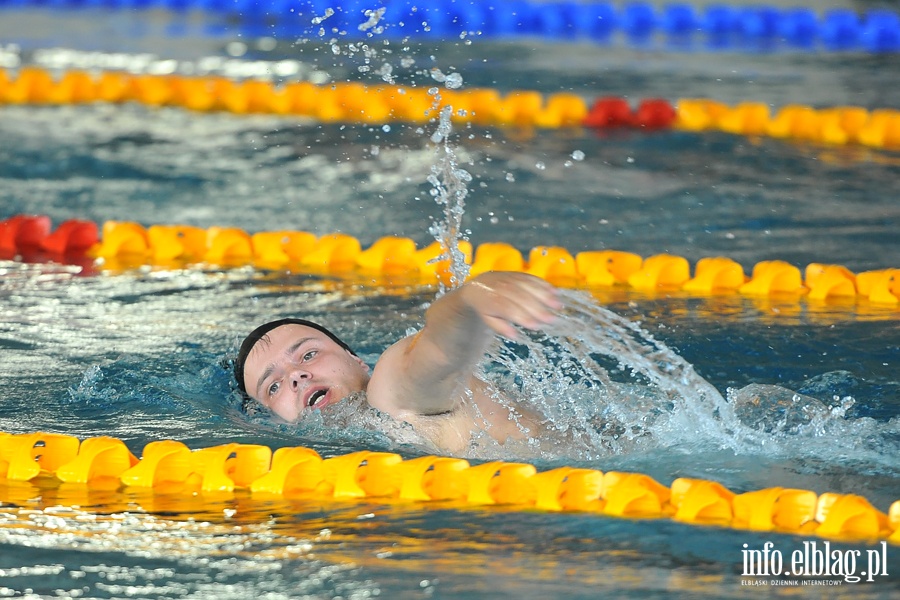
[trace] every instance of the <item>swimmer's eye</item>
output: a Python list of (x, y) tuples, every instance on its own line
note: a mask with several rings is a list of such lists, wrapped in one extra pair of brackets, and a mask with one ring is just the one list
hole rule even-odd
[(301, 361), (305, 362), (310, 360), (316, 356), (318, 352), (315, 350), (313, 350), (308, 352), (303, 355)]
[(267, 389), (267, 395), (270, 397), (277, 393), (278, 390), (280, 385), (280, 382), (273, 382)]

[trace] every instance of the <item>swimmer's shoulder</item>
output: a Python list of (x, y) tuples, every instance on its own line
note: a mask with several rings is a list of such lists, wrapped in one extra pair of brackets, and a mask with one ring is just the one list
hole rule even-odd
[(403, 419), (409, 411), (404, 411), (397, 400), (409, 393), (407, 381), (408, 352), (413, 342), (413, 336), (409, 336), (400, 340), (388, 348), (379, 358), (374, 368), (366, 390), (368, 402), (373, 407), (394, 417)]
[(416, 351), (417, 336), (413, 335), (400, 340), (385, 351), (376, 364), (369, 382), (366, 393), (369, 405), (413, 426), (417, 433), (445, 452), (460, 452), (465, 449), (471, 438), (472, 416), (463, 403), (455, 403), (446, 410), (428, 414), (408, 408), (398, 401), (411, 395), (427, 395), (434, 390), (420, 389), (410, 379), (410, 354)]

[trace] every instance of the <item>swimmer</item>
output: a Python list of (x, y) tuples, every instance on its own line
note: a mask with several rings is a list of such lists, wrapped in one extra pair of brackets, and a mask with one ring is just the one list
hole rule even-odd
[(510, 439), (523, 439), (522, 427), (529, 430), (538, 425), (536, 416), (518, 413), (514, 422), (508, 409), (490, 394), (485, 383), (477, 378), (474, 372), (495, 333), (514, 340), (517, 336), (516, 326), (537, 330), (553, 322), (561, 304), (555, 287), (540, 279), (524, 273), (490, 272), (479, 275), (433, 302), (426, 312), (424, 327), (417, 333), (399, 340), (383, 353), (372, 370), (343, 341), (320, 325), (300, 319), (280, 319), (260, 326), (243, 341), (235, 365), (235, 374), (241, 394), (269, 408), (273, 413), (290, 422), (298, 421), (307, 410), (324, 410), (350, 396), (363, 391), (369, 405), (410, 426), (439, 449), (449, 452), (462, 452), (477, 431), (485, 431), (501, 444)]

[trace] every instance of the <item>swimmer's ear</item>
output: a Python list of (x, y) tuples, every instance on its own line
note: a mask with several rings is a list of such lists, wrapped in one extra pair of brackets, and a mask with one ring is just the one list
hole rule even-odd
[(349, 351), (347, 351), (350, 356), (368, 373), (370, 369), (369, 365), (363, 361), (360, 357), (353, 353)]

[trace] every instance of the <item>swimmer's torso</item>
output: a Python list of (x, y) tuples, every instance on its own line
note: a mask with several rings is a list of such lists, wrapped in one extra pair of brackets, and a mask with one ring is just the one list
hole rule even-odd
[(512, 409), (493, 394), (485, 383), (478, 379), (472, 378), (469, 388), (453, 410), (437, 415), (405, 415), (401, 418), (412, 425), (418, 434), (443, 451), (454, 454), (466, 453), (476, 438), (486, 435), (501, 446), (510, 440), (522, 440), (539, 435), (541, 427), (539, 417), (529, 411), (524, 411), (520, 408)]

